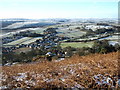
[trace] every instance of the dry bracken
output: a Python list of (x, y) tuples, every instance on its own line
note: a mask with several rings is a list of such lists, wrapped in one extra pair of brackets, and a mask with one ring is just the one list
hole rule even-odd
[(11, 66), (2, 66), (2, 72), (0, 73), (2, 77), (2, 79), (1, 77), (2, 85), (0, 88), (4, 89), (23, 88), (21, 89), (29, 88), (27, 89), (44, 88), (48, 89), (51, 88), (118, 88), (120, 84), (120, 79), (118, 79), (118, 52), (112, 52), (114, 53), (104, 54), (94, 54), (86, 56), (82, 56), (74, 55), (73, 57), (64, 59), (65, 60), (58, 61), (54, 60), (50, 62), (46, 61), (41, 62), (37, 63), (22, 64)]

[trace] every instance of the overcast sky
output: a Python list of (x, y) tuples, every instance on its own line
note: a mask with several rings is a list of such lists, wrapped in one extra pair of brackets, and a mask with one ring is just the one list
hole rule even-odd
[(34, 19), (47, 18), (117, 18), (118, 16), (118, 1), (120, 0), (0, 0), (0, 18), (30, 18)]

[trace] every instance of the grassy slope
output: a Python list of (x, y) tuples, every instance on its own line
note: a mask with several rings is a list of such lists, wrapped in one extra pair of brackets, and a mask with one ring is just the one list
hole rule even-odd
[[(10, 66), (5, 66), (2, 68), (5, 75), (3, 76), (8, 75), (9, 77), (9, 78), (5, 78), (8, 80), (6, 80), (7, 84), (8, 82), (14, 85), (15, 84), (19, 83), (10, 78), (11, 77), (16, 76), (17, 76), (18, 73), (23, 73), (27, 72), (28, 77), (27, 78), (26, 80), (34, 80), (36, 83), (36, 85), (32, 85), (36, 88), (50, 88), (51, 86), (54, 87), (70, 87), (74, 86), (75, 83), (77, 83), (83, 86), (84, 87), (88, 88), (88, 87), (91, 82), (91, 78), (94, 76), (92, 75), (101, 74), (105, 75), (103, 74), (107, 73), (111, 75), (116, 74), (117, 74), (118, 66), (118, 53), (116, 52), (112, 52), (114, 53), (104, 54), (98, 54), (85, 56), (81, 56), (81, 57), (76, 55), (70, 58), (68, 58), (64, 60), (57, 62), (54, 61), (50, 62), (45, 61), (45, 62), (29, 64), (18, 65), (9, 67)], [(21, 83), (21, 87), (24, 88), (28, 86), (22, 82), (24, 82), (24, 79)], [(46, 79), (51, 80), (50, 82), (45, 81)], [(64, 81), (63, 79), (64, 77)]]
[(72, 42), (68, 43), (69, 42), (65, 43), (61, 43), (61, 46), (62, 48), (70, 46), (73, 47), (77, 48), (88, 47), (92, 47), (93, 43), (94, 42), (85, 42), (87, 43), (81, 42)]
[(20, 44), (24, 42), (32, 39), (33, 38), (27, 37), (23, 37), (23, 38), (13, 41), (9, 43), (3, 45), (15, 45)]

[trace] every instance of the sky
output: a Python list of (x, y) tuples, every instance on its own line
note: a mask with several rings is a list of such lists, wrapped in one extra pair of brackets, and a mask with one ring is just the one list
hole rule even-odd
[(0, 0), (0, 17), (1, 19), (6, 18), (25, 18), (34, 19), (51, 18), (117, 18), (118, 16), (118, 1), (120, 0)]

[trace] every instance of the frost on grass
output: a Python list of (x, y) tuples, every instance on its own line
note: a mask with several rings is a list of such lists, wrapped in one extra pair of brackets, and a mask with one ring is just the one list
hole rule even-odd
[(0, 76), (3, 78), (0, 78), (1, 83), (2, 81), (2, 87), (1, 85), (0, 89), (21, 89), (25, 88), (28, 89), (45, 88), (49, 88), (47, 89), (54, 88), (69, 88), (73, 89), (86, 88), (116, 88), (120, 87), (120, 79), (118, 79), (118, 73), (117, 75), (118, 65), (118, 57), (117, 53), (110, 53), (108, 54), (104, 54), (106, 55), (98, 54), (85, 56), (79, 57), (81, 56), (74, 56), (70, 58), (58, 61), (58, 62), (53, 61), (51, 62), (43, 62), (28, 64), (24, 64), (12, 66), (3, 66), (3, 72), (0, 73)]

